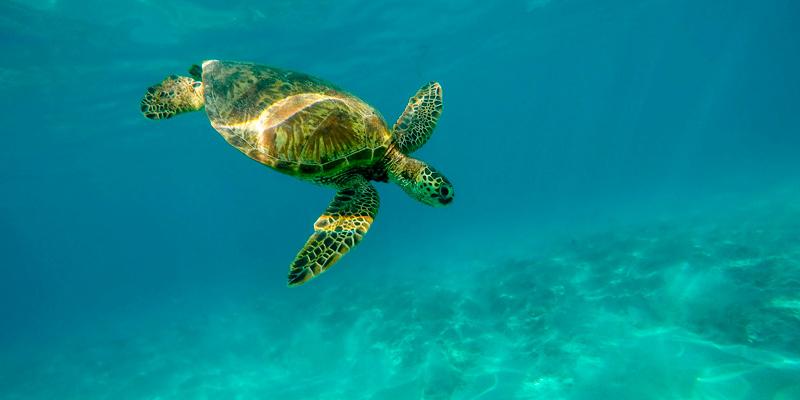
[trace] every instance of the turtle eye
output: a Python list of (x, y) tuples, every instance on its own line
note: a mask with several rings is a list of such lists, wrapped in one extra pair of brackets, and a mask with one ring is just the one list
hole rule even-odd
[(453, 192), (452, 188), (445, 184), (441, 186), (438, 190), (439, 196), (438, 200), (440, 204), (445, 205), (449, 204), (453, 199)]

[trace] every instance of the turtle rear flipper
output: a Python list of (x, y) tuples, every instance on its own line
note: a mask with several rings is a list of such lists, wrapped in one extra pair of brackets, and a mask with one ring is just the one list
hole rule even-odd
[(168, 119), (180, 113), (201, 110), (204, 104), (202, 83), (191, 78), (173, 75), (171, 75), (158, 84), (150, 87), (141, 102), (141, 111), (144, 116), (150, 119)]
[(341, 184), (335, 197), (326, 210), (314, 224), (315, 231), (298, 254), (289, 269), (288, 286), (296, 286), (302, 284), (325, 271), (350, 250), (358, 244), (368, 230), (377, 212), (379, 204), (378, 192), (362, 175), (354, 175), (345, 182)]
[(393, 133), (396, 145), (403, 154), (410, 154), (424, 145), (432, 134), (442, 110), (442, 87), (436, 82), (430, 82), (419, 89), (415, 95), (409, 99), (407, 106), (393, 127)]

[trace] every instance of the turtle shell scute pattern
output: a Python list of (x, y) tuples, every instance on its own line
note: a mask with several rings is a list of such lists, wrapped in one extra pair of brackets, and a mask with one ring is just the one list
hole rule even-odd
[(372, 107), (355, 97), (308, 75), (249, 64), (218, 62), (206, 62), (203, 69), (207, 111), (213, 125), (229, 143), (255, 160), (283, 172), (304, 177), (312, 177), (334, 174), (349, 168), (367, 165), (384, 155), (391, 139), (386, 123)]

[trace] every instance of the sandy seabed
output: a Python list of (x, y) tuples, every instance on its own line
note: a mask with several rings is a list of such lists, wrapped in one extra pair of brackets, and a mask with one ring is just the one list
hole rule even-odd
[(762, 205), (714, 217), (684, 218), (679, 221), (654, 221), (569, 237), (527, 258), (500, 261), (472, 260), (451, 279), (439, 280), (440, 268), (420, 269), (418, 280), (376, 279), (374, 284), (328, 286), (309, 297), (288, 296), (283, 300), (242, 296), (218, 301), (215, 308), (202, 310), (175, 300), (157, 315), (120, 316), (95, 334), (67, 336), (56, 346), (47, 346), (0, 364), (0, 399), (384, 399), (764, 399), (787, 400), (800, 398), (800, 232), (800, 209)]

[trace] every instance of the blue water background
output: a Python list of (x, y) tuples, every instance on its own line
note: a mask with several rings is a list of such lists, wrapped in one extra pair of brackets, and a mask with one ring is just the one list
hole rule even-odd
[[(643, 398), (800, 399), (800, 263), (798, 191), (800, 172), (800, 6), (795, 1), (579, 0), (464, 1), (185, 1), (13, 0), (0, 3), (0, 279), (0, 399), (226, 399), (275, 398), (376, 399)], [(200, 113), (154, 123), (141, 117), (137, 104), (148, 86), (207, 58), (252, 61), (311, 73), (340, 85), (378, 108), (391, 125), (420, 84), (436, 79), (444, 87), (444, 112), (432, 140), (415, 155), (438, 167), (456, 186), (456, 202), (439, 210), (418, 204), (392, 185), (378, 184), (382, 202), (379, 214), (364, 242), (327, 273), (300, 288), (286, 289), (286, 269), (334, 193), (264, 168), (228, 146)]]

